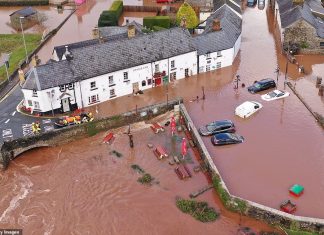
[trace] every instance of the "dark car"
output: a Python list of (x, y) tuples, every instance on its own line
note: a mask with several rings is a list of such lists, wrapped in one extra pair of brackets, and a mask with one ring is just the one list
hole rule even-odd
[(263, 79), (254, 83), (253, 85), (248, 87), (248, 91), (251, 93), (254, 93), (276, 87), (276, 84), (274, 80), (269, 78), (265, 79)]
[(241, 136), (236, 134), (230, 133), (221, 133), (219, 134), (215, 134), (211, 139), (212, 144), (215, 145), (224, 145), (233, 144), (242, 143), (244, 140), (245, 139)]
[(213, 135), (218, 133), (229, 132), (235, 132), (235, 127), (234, 123), (230, 120), (222, 120), (218, 121), (215, 121), (208, 124), (206, 126), (200, 127), (198, 131), (199, 131), (200, 135), (205, 136)]
[(247, 0), (247, 6), (250, 7), (254, 7), (257, 1), (258, 0)]

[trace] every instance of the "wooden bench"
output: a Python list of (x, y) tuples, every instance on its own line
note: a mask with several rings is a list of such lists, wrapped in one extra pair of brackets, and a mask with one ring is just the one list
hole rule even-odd
[(192, 176), (191, 173), (185, 164), (184, 164), (182, 165), (181, 165), (175, 168), (175, 173), (178, 175), (179, 179), (183, 179), (190, 178)]
[(163, 132), (164, 130), (164, 128), (158, 123), (154, 123), (150, 126), (154, 133), (156, 134), (160, 132)]
[(114, 137), (113, 133), (109, 133), (108, 136), (107, 134), (103, 140), (103, 143), (106, 143), (111, 144), (114, 139)]
[(164, 158), (168, 157), (168, 155), (166, 151), (163, 147), (159, 146), (157, 146), (153, 151), (157, 158), (160, 160)]

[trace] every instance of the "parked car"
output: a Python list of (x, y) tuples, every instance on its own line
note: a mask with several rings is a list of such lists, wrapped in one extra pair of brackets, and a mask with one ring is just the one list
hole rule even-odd
[(265, 79), (263, 79), (254, 83), (253, 85), (248, 87), (248, 91), (251, 93), (254, 93), (276, 87), (276, 84), (274, 80), (269, 78)]
[(212, 144), (215, 145), (224, 145), (233, 144), (242, 143), (244, 140), (243, 136), (238, 135), (233, 133), (218, 133), (220, 134), (215, 134), (211, 139)]
[(263, 10), (265, 7), (265, 0), (258, 0), (258, 9)]
[(270, 101), (279, 99), (287, 97), (290, 95), (289, 92), (280, 90), (274, 90), (266, 94), (262, 95), (261, 96), (262, 99), (266, 101)]
[(259, 110), (263, 107), (262, 104), (255, 101), (247, 101), (239, 105), (235, 110), (235, 115), (236, 115), (242, 118), (247, 118)]
[(200, 127), (198, 131), (199, 131), (200, 135), (205, 136), (213, 135), (218, 133), (231, 132), (235, 132), (235, 127), (234, 123), (230, 120), (218, 120), (220, 121), (215, 121), (208, 124), (204, 126)]
[(258, 0), (247, 0), (247, 6), (250, 7), (254, 7), (257, 1)]

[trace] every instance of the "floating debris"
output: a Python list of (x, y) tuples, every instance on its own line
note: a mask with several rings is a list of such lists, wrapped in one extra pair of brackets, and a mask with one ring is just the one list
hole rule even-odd
[(211, 185), (207, 185), (209, 186), (206, 186), (203, 188), (195, 192), (190, 194), (190, 196), (189, 194), (190, 198), (195, 198), (205, 192), (214, 187)]
[(145, 172), (139, 165), (135, 164), (134, 164), (130, 166), (132, 167), (131, 168), (138, 172), (139, 173), (144, 174)]
[(195, 171), (196, 173), (201, 171), (202, 170), (200, 165), (196, 166), (194, 166), (193, 169), (194, 173)]
[(114, 155), (119, 158), (123, 156), (121, 153), (115, 150), (114, 150), (110, 152), (110, 155)]
[(153, 180), (154, 179), (150, 174), (146, 173), (141, 177), (139, 177), (137, 181), (141, 183), (142, 184), (150, 184)]
[(153, 144), (149, 143), (147, 144), (148, 148), (153, 148)]

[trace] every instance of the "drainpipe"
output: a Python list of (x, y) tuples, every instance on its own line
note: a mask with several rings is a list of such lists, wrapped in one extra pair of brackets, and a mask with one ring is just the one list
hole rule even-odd
[(75, 89), (75, 84), (73, 82), (73, 90), (75, 103), (77, 104), (76, 96)]
[(81, 102), (81, 107), (83, 110), (84, 107), (82, 94), (81, 85), (81, 81), (79, 81), (80, 92)]
[(199, 66), (200, 68), (199, 63), (199, 56), (197, 52), (197, 74), (199, 74)]
[(170, 58), (168, 58), (168, 73), (169, 83), (171, 80), (170, 81), (171, 78), (170, 73), (170, 69), (169, 62)]

